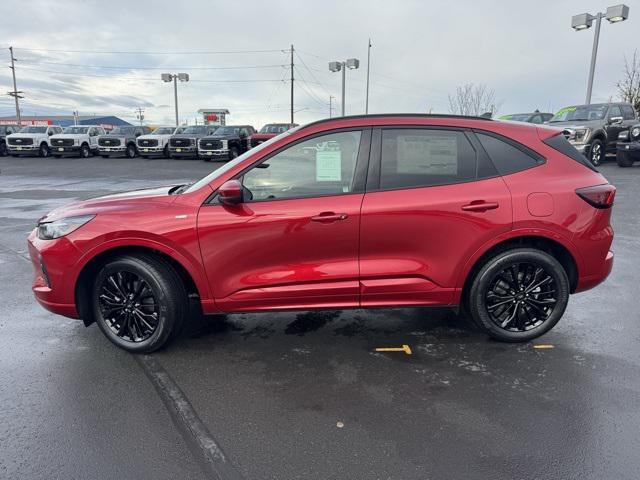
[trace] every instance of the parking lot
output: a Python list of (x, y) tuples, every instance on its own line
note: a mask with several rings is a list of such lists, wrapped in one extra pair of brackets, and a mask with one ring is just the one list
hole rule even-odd
[[(42, 214), (67, 202), (120, 191), (192, 181), (222, 164), (188, 160), (11, 158), (3, 156), (0, 160), (0, 268), (3, 280), (0, 296), (0, 478), (115, 478), (378, 479), (484, 479), (488, 478), (637, 479), (640, 444), (640, 367), (638, 302), (640, 165), (621, 170), (611, 158), (599, 169), (618, 189), (613, 218), (616, 260), (612, 275), (597, 289), (573, 296), (564, 318), (550, 333), (530, 344), (494, 343), (449, 311), (419, 309), (249, 314), (202, 320), (168, 348), (149, 356), (134, 356), (112, 346), (96, 327), (48, 313), (37, 305), (30, 290), (32, 274), (25, 238)], [(375, 347), (409, 345), (413, 354), (374, 352)]]

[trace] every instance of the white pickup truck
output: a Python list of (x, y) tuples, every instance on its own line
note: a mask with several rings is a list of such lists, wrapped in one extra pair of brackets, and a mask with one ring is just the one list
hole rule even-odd
[(51, 152), (53, 156), (58, 157), (73, 155), (78, 155), (83, 158), (88, 158), (93, 154), (98, 152), (98, 137), (106, 133), (102, 127), (95, 125), (78, 125), (66, 127), (61, 134), (53, 135), (50, 140), (51, 144)]
[(136, 143), (138, 155), (146, 158), (151, 157), (164, 156), (165, 158), (169, 158), (169, 140), (172, 135), (180, 134), (187, 127), (183, 126), (176, 127), (174, 126), (160, 126), (149, 134), (140, 136), (137, 138)]
[(54, 135), (62, 132), (62, 128), (58, 126), (48, 125), (41, 126), (35, 125), (22, 127), (17, 133), (12, 133), (6, 137), (7, 152), (13, 156), (28, 155), (33, 156), (38, 155), (42, 157), (48, 157), (51, 152), (50, 138)]

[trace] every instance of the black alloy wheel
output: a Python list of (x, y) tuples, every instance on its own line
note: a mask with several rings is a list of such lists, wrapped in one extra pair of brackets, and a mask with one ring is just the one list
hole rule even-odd
[(549, 253), (533, 248), (515, 248), (503, 251), (490, 258), (479, 268), (469, 284), (465, 305), (475, 324), (495, 339), (510, 342), (521, 342), (530, 340), (544, 334), (554, 326), (562, 316), (568, 303), (570, 287), (566, 271), (556, 258)]
[(102, 317), (112, 332), (125, 341), (137, 343), (146, 340), (156, 331), (159, 322), (158, 303), (154, 294), (148, 283), (135, 273), (124, 271), (117, 271), (104, 278), (100, 289), (99, 306)]

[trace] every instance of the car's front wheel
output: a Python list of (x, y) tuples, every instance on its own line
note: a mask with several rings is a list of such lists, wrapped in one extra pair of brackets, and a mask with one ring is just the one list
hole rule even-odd
[(604, 146), (603, 142), (599, 139), (595, 139), (592, 143), (589, 152), (589, 159), (594, 166), (598, 166), (603, 161), (605, 153)]
[(522, 342), (531, 340), (549, 331), (561, 318), (567, 306), (570, 288), (567, 275), (561, 264), (551, 254), (532, 248), (519, 248), (505, 251), (488, 260), (476, 273), (471, 284), (467, 301), (469, 311), (477, 325), (495, 339), (508, 342)]
[(81, 147), (80, 152), (81, 157), (84, 158), (89, 158), (91, 154), (91, 151), (88, 145), (87, 144), (83, 144)]
[(45, 143), (42, 143), (39, 150), (39, 156), (45, 158), (50, 156), (50, 150), (49, 146)]
[(229, 160), (232, 160), (238, 157), (239, 156), (239, 152), (237, 148), (236, 147), (232, 147), (229, 152)]
[(98, 274), (93, 287), (93, 313), (99, 327), (108, 339), (116, 345), (128, 351), (138, 353), (147, 353), (158, 349), (167, 343), (174, 333), (180, 330), (188, 311), (188, 300), (184, 284), (172, 266), (160, 258), (150, 255), (121, 256), (106, 263)]
[(126, 157), (131, 159), (135, 157), (136, 155), (136, 149), (134, 145), (130, 144), (129, 144), (126, 149)]

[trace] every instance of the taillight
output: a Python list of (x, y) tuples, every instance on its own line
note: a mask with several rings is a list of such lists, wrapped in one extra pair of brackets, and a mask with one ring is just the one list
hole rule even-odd
[(581, 188), (576, 190), (577, 195), (595, 208), (604, 209), (609, 208), (613, 205), (616, 191), (616, 189), (613, 185), (607, 184), (599, 185)]

